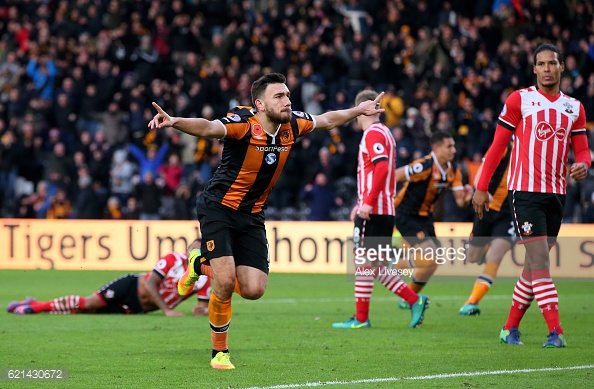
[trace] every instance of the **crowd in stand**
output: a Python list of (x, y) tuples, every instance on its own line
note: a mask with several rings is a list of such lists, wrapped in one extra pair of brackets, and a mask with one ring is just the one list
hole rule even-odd
[[(429, 135), (438, 130), (454, 134), (458, 159), (469, 182), (491, 141), (503, 100), (515, 89), (533, 85), (532, 52), (539, 43), (550, 40), (567, 54), (561, 84), (562, 91), (584, 102), (592, 149), (594, 140), (594, 4), (580, 0), (383, 0), (271, 0), (267, 1), (205, 0), (138, 1), (130, 0), (7, 0), (0, 3), (0, 216), (28, 218), (141, 219), (194, 219), (194, 201), (218, 165), (224, 141), (195, 138), (170, 129), (149, 131), (147, 124), (154, 114), (152, 100), (175, 116), (198, 116), (212, 119), (225, 116), (231, 106), (251, 105), (250, 84), (261, 75), (270, 71), (286, 73), (294, 110), (315, 114), (351, 106), (356, 92), (366, 87), (384, 92), (385, 123), (392, 129), (397, 143), (398, 167), (429, 152)], [(268, 220), (345, 220), (356, 197), (355, 173), (361, 129), (353, 124), (300, 139), (269, 199)], [(591, 175), (587, 181), (569, 184), (565, 222), (594, 222), (594, 182)], [(437, 211), (437, 220), (471, 221), (472, 210), (459, 210), (447, 195)]]

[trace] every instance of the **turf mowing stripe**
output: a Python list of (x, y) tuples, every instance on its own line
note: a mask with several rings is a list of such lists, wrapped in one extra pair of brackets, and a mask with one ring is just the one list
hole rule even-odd
[[(350, 302), (354, 301), (354, 297), (344, 297), (342, 298), (322, 298), (288, 299), (270, 299), (248, 300), (242, 300), (238, 299), (233, 301), (233, 305), (245, 303), (248, 304), (286, 304), (290, 303), (294, 304), (303, 303), (322, 303), (345, 302)], [(436, 297), (429, 296), (431, 300), (441, 301), (460, 300), (464, 301), (468, 298), (468, 294), (463, 296), (434, 296)], [(504, 295), (488, 295), (483, 298), (483, 300), (496, 300), (507, 299), (511, 301), (511, 294)], [(380, 296), (373, 298), (373, 301), (398, 301), (400, 297), (394, 296)]]
[(456, 373), (428, 375), (422, 376), (400, 377), (377, 378), (346, 381), (339, 381), (317, 382), (298, 384), (288, 384), (259, 387), (250, 387), (244, 389), (288, 389), (295, 388), (316, 387), (334, 385), (353, 385), (369, 383), (377, 383), (399, 381), (406, 381), (427, 380), (447, 378), (468, 377), (522, 373), (544, 372), (553, 371), (562, 371), (588, 369), (594, 368), (594, 364), (588, 365), (562, 367), (544, 368), (522, 369), (475, 372)]

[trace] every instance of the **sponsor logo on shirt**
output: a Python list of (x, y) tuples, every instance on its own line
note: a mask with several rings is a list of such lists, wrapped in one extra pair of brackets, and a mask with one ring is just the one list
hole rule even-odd
[(255, 146), (256, 151), (261, 152), (287, 152), (289, 151), (289, 147), (287, 146)]
[(276, 154), (272, 153), (270, 153), (266, 155), (265, 159), (266, 163), (270, 165), (276, 162), (277, 158)]
[(567, 134), (567, 130), (564, 128), (553, 129), (553, 127), (547, 122), (542, 121), (538, 123), (535, 127), (535, 133), (538, 140), (542, 142), (547, 141), (554, 136), (560, 141), (566, 140)]

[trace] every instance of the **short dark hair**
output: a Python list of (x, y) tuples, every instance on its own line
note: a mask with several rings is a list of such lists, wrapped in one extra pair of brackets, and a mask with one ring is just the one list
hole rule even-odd
[(286, 78), (283, 74), (277, 73), (270, 73), (261, 77), (253, 82), (251, 91), (252, 97), (252, 103), (255, 108), (255, 101), (263, 96), (266, 89), (269, 84), (286, 84)]
[(548, 43), (544, 43), (544, 44), (539, 45), (535, 51), (533, 57), (533, 64), (535, 65), (537, 60), (536, 59), (538, 53), (545, 51), (551, 51), (557, 54), (557, 58), (560, 64), (564, 62), (563, 54), (560, 49), (556, 46), (552, 44)]
[(436, 131), (438, 132), (433, 133), (430, 139), (430, 142), (431, 146), (436, 145), (441, 145), (445, 139), (452, 138), (454, 137), (449, 133), (441, 131)]
[(370, 100), (375, 100), (379, 94), (375, 91), (371, 90), (363, 90), (358, 93), (355, 98), (355, 105), (358, 105), (357, 106), (362, 102)]

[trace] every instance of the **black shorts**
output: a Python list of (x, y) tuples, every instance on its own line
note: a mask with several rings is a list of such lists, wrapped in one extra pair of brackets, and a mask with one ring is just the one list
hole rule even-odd
[(126, 274), (112, 281), (104, 286), (95, 293), (108, 305), (97, 310), (97, 313), (135, 314), (144, 313), (142, 309), (138, 294), (138, 274)]
[(395, 220), (395, 225), (403, 238), (412, 246), (416, 246), (425, 241), (430, 239), (433, 240), (436, 246), (440, 248), (441, 244), (440, 242), (436, 237), (433, 215), (431, 214), (427, 217), (399, 212), (397, 209)]
[(210, 200), (201, 195), (197, 201), (196, 209), (202, 236), (201, 251), (203, 256), (208, 260), (225, 256), (233, 256), (236, 266), (243, 265), (259, 269), (268, 274), (269, 270), (269, 255), (266, 234), (264, 212), (253, 213), (253, 214), (234, 210)]
[[(389, 244), (390, 246), (394, 227), (394, 216), (390, 215), (374, 215), (370, 215), (370, 220), (365, 220), (356, 215), (354, 223), (353, 241), (355, 249), (362, 247), (376, 246), (379, 244)], [(366, 236), (370, 240), (366, 246), (365, 241)]]
[(483, 212), (483, 218), (479, 219), (475, 214), (473, 228), (469, 240), (469, 244), (473, 246), (480, 247), (488, 245), (496, 238), (501, 238), (506, 240), (513, 244), (515, 241), (515, 228), (511, 213), (507, 202), (505, 202), (500, 211), (491, 210), (487, 212)]
[(553, 245), (556, 241), (562, 221), (565, 201), (565, 195), (545, 193), (540, 193), (516, 191), (510, 191), (509, 200), (512, 211), (514, 224), (518, 238), (518, 243), (524, 243), (533, 240), (547, 238), (549, 244)]

